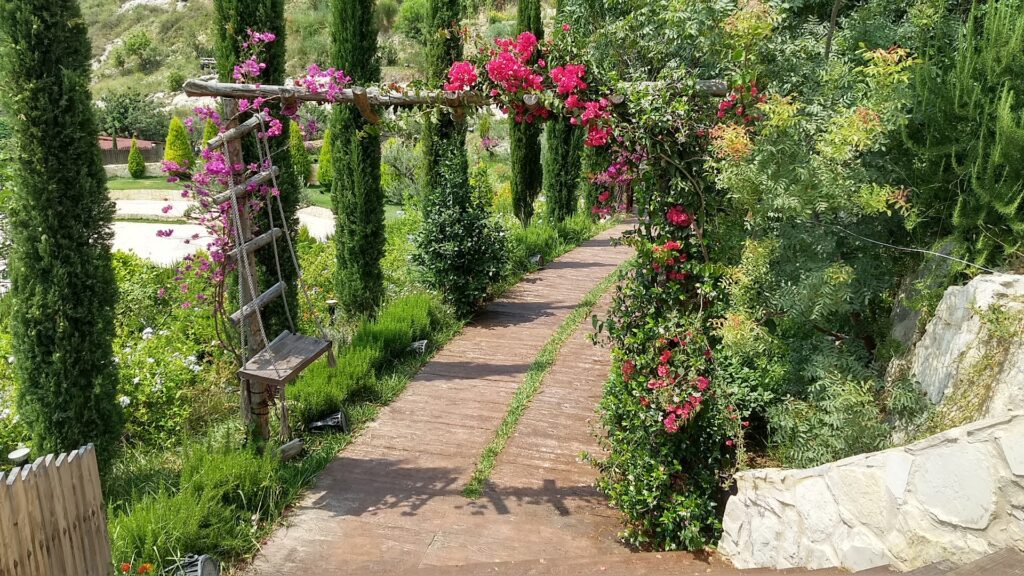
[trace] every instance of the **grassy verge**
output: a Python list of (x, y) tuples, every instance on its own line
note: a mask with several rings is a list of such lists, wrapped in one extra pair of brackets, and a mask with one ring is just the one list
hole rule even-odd
[(531, 365), (522, 383), (517, 389), (509, 405), (507, 413), (497, 429), (494, 438), (482, 451), (472, 477), (463, 490), (463, 495), (469, 498), (478, 498), (482, 496), (483, 489), (489, 479), (497, 458), (514, 432), (524, 411), (539, 390), (545, 376), (556, 360), (559, 351), (565, 343), (579, 328), (583, 320), (589, 315), (600, 298), (620, 276), (620, 268), (611, 274), (589, 292), (584, 297), (545, 344)]
[(175, 183), (167, 182), (166, 176), (161, 176), (157, 177), (145, 177), (137, 179), (114, 177), (107, 180), (108, 190), (115, 191), (140, 190), (167, 190), (179, 191), (184, 188), (181, 183)]

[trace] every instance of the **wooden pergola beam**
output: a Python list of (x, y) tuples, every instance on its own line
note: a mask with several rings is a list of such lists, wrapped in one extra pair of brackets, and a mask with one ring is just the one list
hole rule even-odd
[[(185, 94), (191, 97), (213, 97), (239, 99), (265, 98), (286, 101), (292, 100), (306, 102), (355, 104), (368, 121), (372, 121), (376, 116), (371, 107), (409, 107), (431, 105), (456, 109), (491, 106), (496, 100), (481, 92), (455, 92), (418, 90), (400, 91), (385, 91), (375, 88), (356, 87), (340, 91), (331, 101), (325, 93), (311, 93), (304, 88), (266, 85), (237, 84), (188, 80), (183, 87)], [(728, 85), (722, 80), (704, 80), (697, 83), (697, 91), (712, 96), (725, 96), (728, 92)], [(524, 98), (524, 104), (535, 106), (540, 103), (536, 94), (527, 94)], [(610, 98), (613, 103), (619, 104), (626, 99), (620, 95), (615, 95)]]

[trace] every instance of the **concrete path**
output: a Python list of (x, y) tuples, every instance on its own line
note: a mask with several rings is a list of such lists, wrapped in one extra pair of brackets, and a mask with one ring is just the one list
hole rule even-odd
[[(202, 226), (187, 224), (151, 222), (134, 222), (121, 220), (114, 223), (114, 250), (132, 252), (158, 265), (169, 266), (200, 249), (205, 249), (210, 239)], [(115, 200), (117, 217), (123, 219), (157, 220), (163, 218), (182, 218), (191, 203), (187, 201), (152, 199), (148, 200)], [(319, 207), (307, 207), (298, 211), (300, 225), (306, 227), (313, 238), (322, 241), (334, 234), (333, 212)], [(171, 229), (175, 231), (170, 238), (157, 237), (157, 231)], [(162, 210), (167, 206), (172, 206), (168, 213)], [(199, 234), (199, 240), (191, 240), (195, 234)]]
[(581, 450), (597, 450), (590, 424), (609, 366), (609, 351), (587, 343), (589, 317), (565, 346), (499, 459), (484, 497), (474, 501), (460, 496), (483, 447), (491, 440), (513, 393), (541, 348), (583, 296), (631, 255), (631, 248), (611, 246), (610, 240), (628, 228), (621, 226), (598, 237), (527, 277), (503, 299), (493, 303), (428, 363), (400, 397), (390, 405), (327, 468), (266, 545), (249, 570), (250, 575), (273, 576), (308, 574), (312, 569), (337, 574), (431, 573), (462, 566), (477, 574), (471, 566), (543, 562), (545, 558), (592, 560), (598, 557), (635, 557), (615, 540), (620, 521), (592, 486), (596, 473), (578, 457)]

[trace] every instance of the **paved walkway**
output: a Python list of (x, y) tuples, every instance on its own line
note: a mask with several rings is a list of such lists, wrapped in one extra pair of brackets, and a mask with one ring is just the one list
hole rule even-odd
[[(501, 300), (494, 303), (428, 363), (400, 397), (390, 405), (327, 468), (266, 545), (250, 569), (250, 575), (273, 576), (308, 574), (312, 571), (336, 574), (438, 573), (461, 566), (470, 574), (503, 567), (507, 573), (534, 573), (526, 567), (552, 559), (601, 562), (600, 558), (634, 556), (614, 538), (620, 526), (617, 515), (592, 487), (596, 472), (579, 458), (580, 451), (597, 449), (591, 426), (609, 365), (609, 350), (592, 346), (586, 339), (590, 324), (589, 317), (564, 347), (496, 465), (484, 497), (474, 501), (460, 496), (483, 447), (490, 441), (512, 395), (542, 346), (586, 294), (632, 254), (629, 248), (611, 246), (610, 239), (627, 229), (622, 226), (603, 234), (528, 277)], [(597, 307), (607, 306), (607, 295)]]

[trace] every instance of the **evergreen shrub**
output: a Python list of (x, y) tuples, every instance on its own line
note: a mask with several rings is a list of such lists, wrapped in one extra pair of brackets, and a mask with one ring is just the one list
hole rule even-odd
[(128, 171), (132, 179), (142, 179), (146, 174), (146, 166), (145, 161), (139, 148), (136, 139), (132, 138), (128, 159)]

